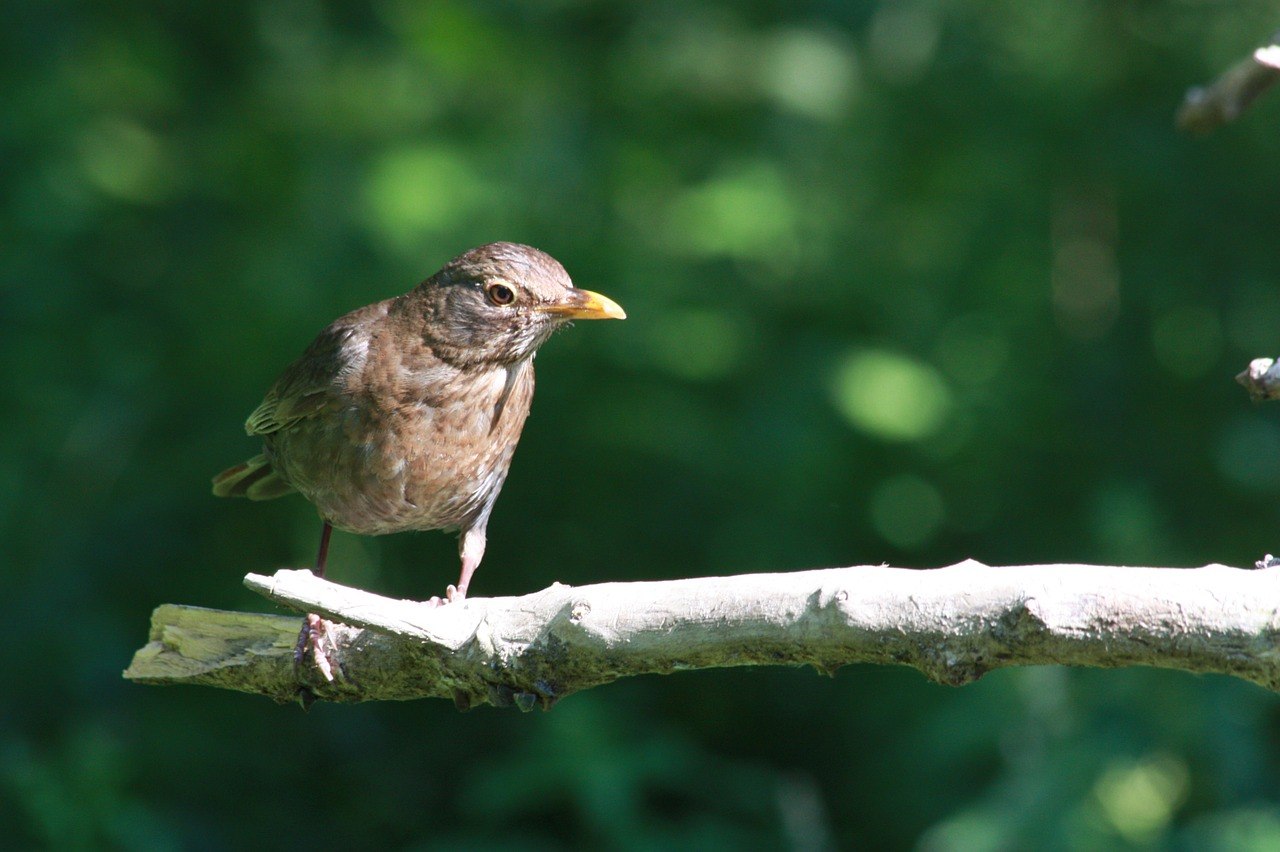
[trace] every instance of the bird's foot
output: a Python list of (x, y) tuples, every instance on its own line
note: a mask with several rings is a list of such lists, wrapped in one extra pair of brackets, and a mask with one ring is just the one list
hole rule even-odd
[(315, 665), (327, 682), (333, 682), (335, 678), (335, 671), (340, 678), (342, 673), (337, 654), (337, 646), (331, 629), (333, 625), (316, 614), (310, 612), (305, 618), (295, 647), (294, 656), (295, 665), (301, 665), (309, 650)]
[(465, 591), (459, 589), (455, 585), (451, 584), (447, 586), (445, 595), (442, 599), (440, 596), (433, 596), (426, 601), (428, 605), (436, 607), (455, 602), (459, 602), (465, 599)]

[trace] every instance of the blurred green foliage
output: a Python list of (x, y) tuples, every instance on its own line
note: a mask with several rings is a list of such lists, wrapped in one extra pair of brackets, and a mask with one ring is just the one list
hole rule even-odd
[[(620, 300), (631, 319), (570, 330), (543, 350), (535, 409), (495, 515), (476, 594), (519, 594), (548, 585), (870, 563), (933, 566), (961, 560), (1245, 565), (1278, 544), (1280, 411), (1251, 406), (1230, 376), (1280, 340), (1278, 97), (1203, 141), (1177, 136), (1171, 118), (1183, 92), (1242, 57), (1277, 27), (1273, 3), (886, 0), (879, 2), (286, 2), (8, 4), (0, 34), (0, 347), (6, 367), (0, 485), (8, 655), (0, 695), (0, 826), (12, 848), (226, 849), (308, 844), (363, 848), (1100, 848), (1275, 849), (1280, 842), (1280, 704), (1247, 683), (1157, 671), (1004, 670), (959, 691), (931, 685), (911, 670), (853, 667), (828, 680), (806, 670), (716, 671), (617, 683), (532, 715), (424, 704), (297, 709), (212, 690), (137, 688), (118, 677), (161, 601), (260, 609), (241, 575), (311, 561), (319, 523), (300, 498), (259, 505), (212, 499), (208, 477), (257, 451), (239, 427), (279, 369), (340, 312), (406, 290), (457, 252), (495, 238), (529, 242), (560, 258), (577, 281)], [(440, 533), (364, 539), (338, 534), (331, 562), (334, 578), (390, 594), (425, 597), (455, 576), (454, 541)]]

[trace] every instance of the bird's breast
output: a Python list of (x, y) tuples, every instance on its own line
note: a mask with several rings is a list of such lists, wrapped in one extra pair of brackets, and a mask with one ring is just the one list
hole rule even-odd
[(363, 534), (379, 534), (409, 530), (466, 527), (487, 515), (502, 485), (532, 399), (533, 365), (523, 362), (514, 366), (467, 371), (436, 364), (425, 370), (402, 369), (391, 382), (363, 381), (355, 391), (344, 392), (326, 414), (275, 438), (273, 453), (291, 484), (316, 504), (322, 516), (340, 528)]

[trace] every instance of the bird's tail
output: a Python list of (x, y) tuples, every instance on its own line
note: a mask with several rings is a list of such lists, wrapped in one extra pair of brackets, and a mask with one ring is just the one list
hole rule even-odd
[(264, 454), (260, 454), (243, 463), (227, 469), (215, 476), (212, 481), (214, 495), (222, 497), (246, 497), (251, 500), (268, 500), (291, 493), (296, 489), (280, 478)]

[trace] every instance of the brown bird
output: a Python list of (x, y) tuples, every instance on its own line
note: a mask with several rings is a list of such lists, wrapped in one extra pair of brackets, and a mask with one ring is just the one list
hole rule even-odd
[(324, 524), (314, 572), (323, 576), (331, 527), (369, 536), (413, 530), (459, 529), (460, 577), (446, 592), (445, 600), (462, 600), (485, 551), (487, 524), (530, 407), (534, 386), (533, 355), (554, 331), (573, 319), (626, 318), (621, 307), (605, 296), (575, 287), (560, 262), (530, 246), (501, 242), (477, 247), (457, 257), (409, 293), (352, 311), (325, 328), (298, 359), (286, 368), (245, 423), (248, 434), (263, 436), (264, 452), (213, 477), (213, 494), (263, 500), (298, 491), (316, 506)]

